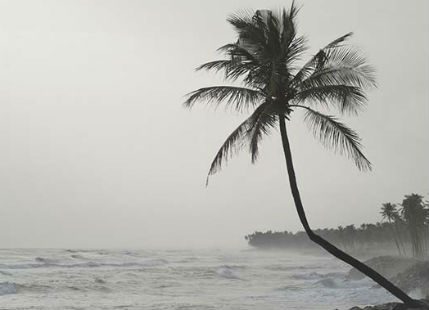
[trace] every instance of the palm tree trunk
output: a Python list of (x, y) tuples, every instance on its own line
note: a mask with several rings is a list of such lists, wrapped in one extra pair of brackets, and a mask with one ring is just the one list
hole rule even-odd
[(391, 229), (393, 235), (394, 241), (398, 250), (399, 255), (402, 256), (402, 254), (400, 246), (398, 240), (397, 233), (394, 226), (393, 225), (390, 218), (388, 220), (390, 229)]
[(402, 252), (404, 256), (407, 256), (406, 247), (406, 241), (404, 241), (402, 235), (401, 237), (401, 232), (399, 228), (397, 223), (396, 222), (394, 223), (396, 232), (400, 246), (402, 250)]
[(395, 218), (395, 222), (394, 220), (396, 231), (397, 231), (398, 239), (402, 248), (402, 250), (404, 254), (404, 256), (407, 256), (407, 241), (403, 234), (404, 230), (400, 227), (397, 220)]
[(334, 256), (346, 263), (352, 266), (370, 278), (383, 287), (407, 305), (414, 306), (414, 307), (421, 306), (420, 302), (412, 299), (404, 292), (376, 271), (358, 260), (339, 249), (329, 242), (313, 232), (308, 223), (301, 200), (296, 180), (289, 142), (286, 130), (286, 126), (284, 116), (279, 115), (280, 130), (287, 168), (291, 190), (300, 220), (310, 240), (319, 245)]

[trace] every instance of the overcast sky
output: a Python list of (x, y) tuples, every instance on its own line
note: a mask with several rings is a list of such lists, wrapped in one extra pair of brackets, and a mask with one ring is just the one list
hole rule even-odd
[[(251, 166), (249, 155), (244, 151), (221, 172), (213, 177), (207, 190), (204, 183), (211, 160), (226, 137), (245, 116), (201, 106), (189, 111), (182, 107), (185, 94), (199, 87), (223, 83), (221, 77), (193, 70), (201, 63), (219, 58), (216, 48), (234, 40), (235, 34), (225, 18), (241, 9), (276, 9), (290, 5), (290, 1), (233, 1), (227, 0), (205, 1), (0, 1), (0, 247), (145, 247), (246, 246), (243, 236), (256, 230), (297, 230), (301, 228), (291, 197), (278, 132), (263, 142), (259, 163)], [(333, 39), (350, 31), (356, 33), (350, 41), (364, 52), (377, 70), (379, 88), (370, 92), (368, 108), (359, 117), (345, 118), (346, 122), (361, 134), (366, 153), (375, 166), (371, 173), (360, 173), (351, 161), (324, 149), (301, 122), (302, 116), (297, 114), (290, 125), (291, 143), (302, 198), (312, 227), (332, 227), (380, 220), (379, 209), (383, 202), (400, 202), (404, 194), (414, 192), (429, 196), (429, 34), (429, 2), (425, 0), (404, 1), (342, 0), (301, 1), (302, 8), (298, 16), (300, 33), (308, 36), (310, 48), (308, 56)]]

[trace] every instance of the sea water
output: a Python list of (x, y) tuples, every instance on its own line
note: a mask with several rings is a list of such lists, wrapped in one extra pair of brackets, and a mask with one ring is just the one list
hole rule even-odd
[(369, 280), (351, 281), (345, 277), (350, 267), (327, 255), (314, 255), (280, 251), (265, 251), (249, 249), (236, 250), (218, 249), (192, 250), (101, 250), (55, 249), (1, 249), (0, 254), (0, 309), (75, 309), (138, 309), (151, 310), (220, 309), (225, 310), (322, 309), (326, 310), (347, 309), (353, 306), (395, 301), (389, 294)]

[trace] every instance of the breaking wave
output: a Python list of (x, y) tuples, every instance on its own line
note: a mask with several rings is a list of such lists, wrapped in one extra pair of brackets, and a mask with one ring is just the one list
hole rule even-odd
[(69, 256), (74, 259), (82, 259), (80, 260), (88, 259), (82, 255), (78, 254), (73, 254)]
[(325, 278), (327, 279), (323, 279), (317, 282), (316, 281), (316, 285), (319, 285), (328, 288), (338, 288), (342, 287), (337, 282), (335, 279), (329, 278)]
[(295, 274), (291, 275), (291, 278), (298, 280), (314, 280), (330, 278), (342, 278), (344, 277), (344, 273), (334, 272), (328, 273), (324, 273), (313, 272), (309, 273), (304, 273)]
[(153, 259), (144, 261), (136, 262), (101, 262), (91, 261), (79, 263), (73, 263), (61, 262), (57, 260), (45, 258), (36, 257), (36, 263), (12, 264), (0, 264), (0, 269), (21, 269), (44, 268), (48, 268), (52, 267), (61, 268), (86, 268), (109, 267), (147, 267), (158, 266), (168, 264), (168, 261), (161, 259)]
[(45, 264), (54, 264), (59, 263), (59, 260), (55, 259), (40, 257), (36, 257), (35, 260), (37, 262)]
[(233, 267), (226, 265), (216, 269), (215, 274), (220, 277), (230, 279), (241, 279), (235, 271)]

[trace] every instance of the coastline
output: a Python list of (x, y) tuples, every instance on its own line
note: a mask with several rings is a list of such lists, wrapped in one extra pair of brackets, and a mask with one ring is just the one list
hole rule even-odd
[(357, 306), (351, 308), (348, 310), (425, 310), (429, 309), (429, 300), (427, 299), (421, 299), (420, 301), (425, 304), (427, 305), (427, 307), (411, 308), (406, 306), (402, 303), (393, 302), (391, 303), (379, 304), (381, 305), (367, 306), (362, 308)]

